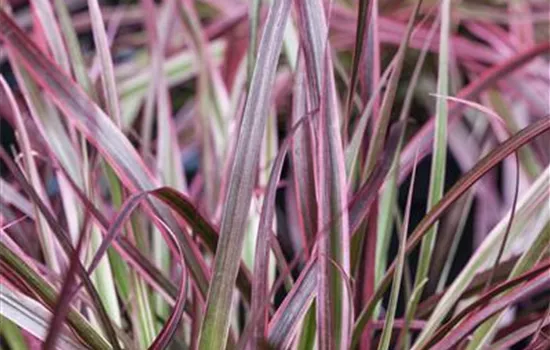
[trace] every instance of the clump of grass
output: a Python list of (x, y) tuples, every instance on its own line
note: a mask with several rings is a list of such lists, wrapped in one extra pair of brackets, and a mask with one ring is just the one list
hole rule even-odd
[(360, 349), (543, 348), (548, 345), (550, 272), (550, 155), (548, 151), (550, 120), (549, 6), (543, 2), (363, 1), (172, 1), (105, 4), (96, 0), (70, 2), (37, 0), (0, 2), (0, 113), (3, 123), (1, 198), (1, 343), (11, 349), (106, 349), (225, 348)]

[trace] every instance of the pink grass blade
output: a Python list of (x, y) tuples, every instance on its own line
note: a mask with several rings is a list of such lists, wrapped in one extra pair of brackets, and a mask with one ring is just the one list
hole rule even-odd
[[(404, 130), (404, 123), (396, 123), (390, 129), (390, 133), (386, 142), (386, 148), (380, 157), (373, 171), (367, 180), (356, 192), (348, 204), (350, 220), (349, 219), (350, 232), (354, 237), (352, 243), (352, 253), (357, 250), (359, 237), (358, 232), (360, 226), (367, 216), (372, 205), (378, 195), (378, 190), (383, 184), (385, 178), (392, 166), (392, 160), (398, 149), (401, 134)], [(354, 257), (351, 262), (355, 262)]]
[[(391, 239), (391, 235), (388, 233), (392, 231), (394, 216), (394, 204), (398, 189), (397, 178), (399, 171), (399, 159), (405, 140), (406, 124), (405, 124), (401, 132), (399, 143), (396, 150), (396, 157), (394, 157), (392, 167), (388, 174), (380, 199), (377, 228), (377, 240), (376, 253), (375, 285), (378, 285), (386, 269), (388, 261), (388, 251)], [(429, 46), (434, 38), (439, 22), (437, 17), (431, 26), (431, 29), (418, 58), (408, 86), (407, 91), (399, 117), (399, 120), (403, 123), (407, 123), (411, 109), (416, 89), (423, 69)], [(404, 232), (408, 232), (408, 227)]]
[[(218, 237), (217, 228), (206, 219), (200, 213), (186, 196), (169, 187), (162, 187), (157, 189), (145, 192), (137, 193), (128, 198), (113, 222), (110, 226), (106, 220), (100, 213), (94, 212), (93, 215), (99, 221), (102, 228), (106, 231), (104, 240), (94, 256), (88, 268), (89, 272), (93, 271), (111, 244), (119, 244), (123, 247), (130, 248), (129, 243), (123, 240), (117, 242), (119, 236), (119, 232), (126, 217), (143, 199), (147, 195), (156, 197), (161, 201), (168, 206), (184, 220), (194, 232), (198, 234), (208, 248), (212, 253), (216, 252), (218, 244)], [(242, 263), (237, 278), (237, 284), (245, 301), (250, 300), (251, 286), (251, 278), (250, 273)], [(126, 251), (125, 254), (129, 254), (133, 256), (135, 261), (139, 261), (139, 252)], [(149, 276), (161, 277), (156, 273), (148, 272)], [(87, 208), (92, 210), (91, 203), (88, 203)], [(167, 293), (172, 297), (175, 295), (172, 291)], [(146, 267), (146, 271), (153, 271), (150, 267)], [(159, 283), (159, 285), (168, 285), (165, 283)]]
[(252, 290), (252, 298), (250, 318), (253, 323), (253, 348), (260, 347), (266, 337), (267, 323), (268, 319), (267, 308), (264, 306), (269, 299), (268, 273), (269, 271), (269, 255), (272, 237), (271, 230), (275, 212), (275, 197), (285, 158), (292, 141), (294, 134), (303, 127), (307, 117), (305, 117), (296, 124), (280, 147), (272, 167), (268, 182), (265, 196), (263, 200), (262, 208), (258, 228), (258, 232), (254, 260), (254, 276)]
[[(312, 123), (309, 119), (305, 119), (303, 127), (296, 130), (293, 141), (291, 164), (292, 169), (293, 193), (297, 209), (297, 219), (301, 235), (302, 245), (302, 249), (308, 258), (310, 253), (309, 248), (313, 243), (314, 236), (317, 229), (317, 205), (315, 191), (316, 182), (315, 175), (315, 141)], [(306, 74), (303, 62), (303, 56), (300, 56), (296, 71), (293, 92), (292, 119), (295, 126), (306, 114), (307, 103), (306, 86)]]
[[(550, 246), (550, 224), (547, 223), (538, 235), (534, 242), (530, 246), (520, 257), (514, 266), (508, 277), (508, 280), (513, 279), (525, 272), (537, 262), (542, 259)], [(502, 314), (496, 315), (482, 324), (473, 335), (468, 345), (468, 349), (484, 346), (489, 340), (496, 330), (499, 318), (503, 315)], [(504, 248), (509, 239), (511, 227), (516, 211), (519, 183), (516, 182), (516, 190), (510, 211), (507, 227), (506, 227), (495, 263), (500, 261), (504, 252)], [(494, 279), (497, 270), (493, 268), (490, 273), (486, 286), (489, 286), (489, 281)], [(515, 181), (519, 180), (519, 171), (518, 176)], [(519, 170), (519, 166), (515, 169)]]
[(257, 52), (258, 32), (259, 34), (261, 26), (260, 19), (261, 0), (252, 0), (249, 6), (249, 39), (247, 55), (247, 88), (249, 87), (253, 74)]
[[(471, 304), (454, 317), (439, 329), (437, 333), (417, 349), (447, 349), (463, 338), (467, 333), (484, 320), (515, 302), (534, 292), (546, 289), (550, 287), (550, 279), (547, 277), (550, 272), (550, 262), (547, 260), (542, 262), (530, 270), (519, 276), (509, 281), (502, 283), (483, 294), (477, 301)], [(516, 288), (502, 296), (498, 295), (514, 286)]]
[[(439, 219), (448, 208), (484, 175), (509, 155), (538, 136), (546, 132), (550, 131), (550, 119), (546, 118), (534, 123), (523, 129), (491, 151), (484, 157), (449, 190), (442, 199), (424, 218), (417, 226), (415, 230), (410, 236), (407, 245), (407, 254), (418, 245), (422, 238), (433, 224)], [(372, 298), (366, 304), (359, 316), (355, 324), (353, 345), (362, 331), (366, 323), (370, 318), (374, 310), (374, 306), (389, 286), (391, 279), (395, 270), (395, 264), (392, 264), (389, 268)]]
[[(447, 167), (448, 125), (448, 106), (446, 100), (438, 99), (436, 106), (435, 125), (433, 145), (433, 154), (430, 172), (430, 180), (427, 207), (428, 211), (435, 206), (442, 198), (444, 191), (445, 176)], [(440, 4), (441, 22), (439, 40), (440, 41), (438, 62), (437, 85), (437, 94), (442, 95), (447, 95), (449, 90), (450, 62), (450, 56), (451, 16), (452, 1), (445, 0)], [(439, 222), (435, 222), (427, 234), (423, 237), (420, 250), (419, 261), (416, 271), (415, 277), (414, 288), (417, 288), (424, 279), (428, 276), (430, 263), (431, 263), (439, 226)], [(408, 306), (410, 306), (410, 310), (406, 311), (411, 315), (415, 315), (418, 303), (416, 300)]]
[[(182, 268), (180, 276), (179, 290), (173, 310), (165, 324), (149, 348), (152, 350), (163, 350), (167, 348), (183, 320), (183, 315), (185, 306), (187, 290), (186, 288), (187, 282), (186, 278), (187, 276), (185, 269)], [(181, 266), (184, 266), (184, 262), (183, 253), (179, 247), (179, 258)]]
[[(514, 267), (511, 272), (506, 272), (503, 277), (514, 275), (525, 271), (542, 257), (543, 251), (546, 251), (548, 239), (550, 231), (536, 232), (542, 229), (541, 224), (529, 229), (524, 224), (532, 220), (548, 220), (548, 213), (544, 207), (548, 191), (550, 190), (550, 166), (545, 171), (521, 198), (516, 215), (516, 221), (512, 234), (518, 238), (527, 239), (526, 233), (532, 231), (539, 235), (534, 242), (528, 242), (530, 248), (514, 263)], [(432, 312), (423, 330), (417, 339), (415, 345), (417, 347), (421, 346), (435, 331), (448, 314), (453, 306), (467, 289), (469, 284), (473, 281), (476, 272), (483, 268), (491, 268), (491, 257), (495, 255), (498, 243), (505, 231), (510, 213), (508, 213), (491, 231), (460, 273), (455, 278), (453, 282), (439, 299), (438, 303)], [(484, 282), (489, 274), (484, 272), (484, 278), (478, 284), (478, 289), (482, 289)]]
[(406, 31), (395, 58), (395, 62), (392, 73), (389, 79), (387, 90), (384, 96), (380, 110), (380, 115), (375, 119), (374, 134), (369, 144), (369, 148), (362, 180), (365, 180), (372, 171), (375, 164), (383, 149), (383, 144), (385, 140), (397, 90), (398, 83), (402, 73), (406, 50), (409, 44), (415, 20), (423, 0), (417, 0), (408, 21)]
[[(151, 14), (145, 18), (145, 25), (147, 29), (152, 60), (151, 69), (153, 76), (153, 83), (150, 87), (153, 91), (149, 94), (146, 103), (146, 110), (156, 102), (157, 128), (157, 165), (158, 177), (161, 183), (172, 187), (179, 191), (186, 191), (186, 185), (181, 165), (181, 156), (176, 136), (176, 129), (172, 118), (171, 101), (162, 68), (164, 64), (164, 54), (167, 43), (167, 34), (159, 35), (157, 28), (159, 24), (156, 19), (157, 17), (154, 2), (150, 0), (142, 1), (144, 12)], [(155, 261), (161, 270), (169, 273), (171, 264), (170, 250), (160, 233), (156, 228), (153, 232), (153, 254)], [(158, 314), (164, 317), (168, 316), (167, 306), (158, 295), (155, 299), (155, 307)], [(170, 20), (175, 14), (177, 4), (173, 1), (169, 1), (164, 4), (164, 9), (169, 14), (165, 22)], [(149, 118), (145, 115), (144, 119)]]
[(78, 39), (66, 2), (63, 0), (54, 0), (54, 4), (59, 21), (60, 29), (68, 49), (68, 53), (72, 69), (76, 80), (83, 88), (92, 100), (97, 100), (96, 92), (90, 79)]
[[(179, 286), (178, 291), (173, 309), (166, 322), (148, 349), (165, 349), (170, 342), (182, 320), (187, 292), (186, 287), (187, 283), (183, 253), (179, 242), (170, 235), (170, 245), (176, 248), (178, 260), (182, 267), (179, 279)], [(148, 192), (142, 192), (128, 198), (122, 207), (119, 214), (115, 219), (104, 240), (93, 258), (88, 270), (89, 274), (93, 271), (106, 251), (108, 247), (115, 238), (120, 229), (129, 219), (131, 214), (137, 207), (140, 201), (144, 199)]]
[[(359, 74), (359, 67), (362, 55), (367, 55), (363, 47), (369, 34), (367, 28), (373, 10), (373, 6), (377, 6), (377, 3), (374, 1), (360, 0), (358, 5), (357, 16), (357, 25), (354, 50), (353, 51), (352, 68), (350, 76), (350, 84), (349, 84), (344, 117), (347, 120), (350, 116), (353, 98)], [(347, 138), (347, 133), (345, 133), (345, 137)]]
[[(12, 92), (4, 78), (0, 75), (0, 86), (6, 95), (15, 117), (16, 125), (16, 129), (19, 135), (19, 141), (23, 156), (26, 173), (30, 181), (43, 200), (47, 199), (46, 193), (40, 180), (32, 149), (28, 132), (18, 106), (15, 100)], [(32, 206), (36, 217), (36, 222), (39, 235), (38, 237), (47, 265), (55, 272), (59, 273), (64, 262), (63, 258), (58, 257), (55, 251), (55, 241), (51, 229), (36, 206)]]
[(375, 105), (382, 90), (391, 75), (395, 60), (393, 60), (388, 67), (379, 80), (378, 86), (371, 92), (371, 96), (368, 101), (359, 118), (360, 118), (353, 131), (350, 142), (346, 145), (346, 169), (348, 178), (348, 182), (351, 182), (357, 172), (359, 152), (367, 129), (368, 123), (374, 110)]
[[(51, 228), (62, 248), (67, 256), (73, 256), (74, 250), (68, 234), (50, 212), (49, 208), (43, 202), (30, 183), (28, 183), (24, 176), (6, 153), (3, 148), (0, 148), (0, 157), (8, 167), (12, 174), (38, 207), (48, 224)], [(94, 286), (81, 263), (78, 260), (77, 271), (79, 276), (83, 282), (86, 289), (92, 300), (94, 306), (99, 316), (102, 325), (114, 349), (120, 349), (115, 331), (105, 308)]]
[(76, 281), (77, 271), (77, 267), (80, 262), (80, 256), (87, 234), (85, 232), (89, 230), (87, 217), (82, 227), (78, 241), (70, 261), (69, 267), (65, 274), (63, 284), (59, 294), (59, 296), (53, 311), (53, 317), (50, 323), (50, 327), (43, 346), (44, 349), (54, 349), (64, 321), (70, 309), (71, 300), (73, 296), (72, 290)]
[(54, 13), (49, 0), (36, 0), (31, 3), (33, 7), (33, 12), (37, 17), (43, 32), (42, 32), (46, 39), (56, 61), (66, 74), (70, 74), (70, 66), (67, 51), (65, 48), (58, 24), (55, 18)]
[(258, 51), (258, 57), (244, 111), (229, 183), (229, 187), (225, 203), (220, 231), (220, 239), (214, 262), (213, 278), (208, 293), (205, 316), (202, 324), (199, 345), (199, 349), (220, 349), (224, 347), (229, 333), (229, 313), (234, 282), (237, 274), (244, 236), (245, 219), (249, 209), (254, 182), (254, 176), (259, 160), (260, 146), (266, 123), (268, 102), (270, 91), (274, 81), (276, 66), (281, 49), (285, 25), (289, 15), (291, 2), (287, 0), (275, 2), (270, 9)]
[[(0, 37), (13, 49), (34, 78), (45, 90), (57, 105), (80, 131), (85, 134), (89, 141), (96, 146), (117, 173), (123, 183), (132, 190), (149, 190), (155, 188), (157, 184), (128, 140), (116, 126), (95, 103), (89, 100), (85, 93), (54, 65), (41, 54), (40, 50), (36, 47), (4, 12), (0, 10)], [(171, 214), (152, 202), (152, 209), (158, 213), (170, 227), (172, 231), (183, 244), (187, 265), (194, 280), (197, 284), (202, 293), (206, 294), (207, 284), (207, 274), (205, 264), (194, 242), (185, 234), (181, 231)]]
[[(117, 251), (142, 277), (145, 280), (173, 306), (177, 297), (177, 290), (170, 280), (169, 280), (153, 266), (143, 254), (129, 241), (127, 237), (121, 237), (112, 243)], [(103, 231), (107, 232), (109, 227), (109, 221), (96, 208), (70, 178), (68, 178), (70, 184), (86, 209), (93, 217)], [(159, 196), (165, 196), (164, 202), (168, 204), (174, 202), (177, 209), (184, 219), (186, 214), (182, 215), (181, 212), (188, 213), (192, 219), (195, 215), (200, 218), (200, 213), (186, 212), (184, 208), (194, 208), (193, 205), (181, 196), (178, 197), (177, 192), (169, 188), (165, 188), (166, 191), (159, 190)], [(241, 292), (249, 298), (250, 292), (250, 287), (249, 276), (245, 278), (248, 287)], [(208, 240), (214, 243), (214, 252), (217, 242), (215, 229), (212, 234), (204, 236), (213, 237), (213, 240)], [(168, 195), (164, 192), (173, 193), (177, 193), (174, 196)], [(99, 248), (104, 255), (106, 248)], [(200, 231), (196, 229), (199, 232), (206, 232), (207, 228)], [(19, 207), (20, 203), (13, 203)], [(174, 197), (175, 201), (168, 199)], [(30, 197), (37, 198), (34, 194)], [(6, 188), (2, 187), (3, 191)]]
[(121, 125), (120, 112), (114, 72), (113, 63), (110, 51), (110, 47), (105, 29), (101, 11), (99, 5), (98, 0), (88, 0), (88, 4), (94, 40), (99, 57), (102, 87), (103, 87), (103, 92), (106, 102), (106, 109), (107, 113), (117, 126), (119, 129)]
[(276, 349), (287, 348), (297, 330), (299, 322), (308, 309), (316, 294), (318, 275), (318, 263), (314, 255), (307, 264), (294, 286), (270, 321), (268, 333), (268, 344)]
[[(230, 103), (227, 91), (219, 72), (207, 50), (207, 43), (194, 2), (188, 0), (178, 1), (178, 7), (182, 22), (189, 34), (191, 46), (196, 53), (199, 68), (198, 93), (198, 104), (200, 119), (200, 127), (202, 135), (202, 165), (204, 169), (203, 174), (205, 178), (205, 185), (207, 207), (210, 212), (215, 212), (223, 195), (222, 185), (223, 181), (219, 173), (222, 167), (218, 164), (223, 157), (228, 157), (229, 153), (226, 149), (233, 149), (228, 146), (228, 132), (229, 128), (228, 119), (230, 111)], [(241, 90), (233, 91), (240, 96)]]

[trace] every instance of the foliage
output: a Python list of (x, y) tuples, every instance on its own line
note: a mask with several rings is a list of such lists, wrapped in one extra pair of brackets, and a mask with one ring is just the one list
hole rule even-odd
[(0, 116), (2, 120), (1, 236), (0, 341), (8, 348), (166, 349), (271, 349), (474, 349), (519, 346), (537, 349), (548, 345), (550, 286), (550, 146), (550, 5), (543, 1), (406, 1), (176, 0), (128, 2), (88, 0), (7, 0), (0, 2)]

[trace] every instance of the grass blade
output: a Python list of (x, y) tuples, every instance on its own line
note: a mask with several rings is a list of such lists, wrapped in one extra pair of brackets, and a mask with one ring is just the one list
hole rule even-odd
[(350, 329), (348, 319), (352, 312), (349, 308), (349, 304), (345, 283), (340, 273), (330, 260), (341, 267), (344, 275), (350, 275), (350, 249), (346, 181), (341, 175), (345, 172), (344, 156), (340, 131), (340, 114), (338, 109), (336, 89), (332, 67), (331, 50), (328, 41), (328, 26), (325, 5), (321, 2), (300, 2), (299, 9), (301, 24), (306, 30), (304, 41), (305, 53), (305, 66), (308, 70), (310, 85), (310, 98), (313, 104), (317, 102), (315, 98), (319, 98), (319, 119), (316, 131), (318, 135), (317, 143), (318, 203), (318, 227), (330, 226), (329, 234), (323, 234), (318, 237), (319, 273), (317, 300), (318, 341), (321, 349), (336, 347), (347, 348)]
[[(441, 199), (443, 195), (445, 180), (445, 173), (447, 166), (447, 141), (448, 109), (447, 102), (439, 98), (436, 105), (435, 128), (435, 133), (433, 145), (433, 154), (430, 175), (430, 181), (427, 208), (427, 210), (431, 210)], [(437, 94), (447, 96), (449, 88), (449, 44), (451, 32), (451, 13), (452, 1), (448, 0), (443, 0), (440, 6), (441, 19), (439, 56), (437, 82)], [(427, 277), (437, 235), (439, 223), (435, 222), (434, 224), (422, 239), (418, 264), (415, 277), (414, 289)], [(407, 311), (413, 316), (416, 312), (417, 304), (410, 304), (411, 310)]]
[(98, 0), (88, 0), (88, 4), (94, 40), (99, 56), (101, 79), (103, 89), (103, 93), (106, 101), (106, 112), (120, 129), (121, 124), (120, 109), (118, 102), (118, 96), (115, 81), (114, 69), (107, 34), (105, 30), (104, 23)]
[[(449, 287), (433, 312), (424, 329), (415, 343), (421, 345), (434, 332), (436, 328), (448, 313), (451, 307), (469, 284), (473, 278), (475, 273), (481, 268), (484, 261), (489, 261), (492, 255), (491, 252), (495, 253), (494, 248), (499, 246), (496, 243), (504, 233), (508, 222), (508, 214), (492, 231), (486, 238), (481, 246), (477, 250), (475, 254), (464, 268), (461, 274), (455, 278), (453, 284)], [(547, 216), (541, 208), (544, 198), (542, 194), (549, 190), (548, 180), (550, 175), (549, 168), (543, 173), (525, 194), (519, 203), (516, 215), (516, 222), (522, 222), (531, 215), (537, 214)], [(534, 208), (530, 208), (531, 201), (539, 204)], [(514, 228), (513, 236), (520, 234)]]
[[(17, 326), (41, 340), (45, 340), (49, 325), (49, 322), (52, 316), (50, 311), (41, 304), (23, 294), (12, 291), (4, 286), (0, 290), (0, 300), (2, 307), (1, 311), (3, 316), (1, 320), (3, 331), (12, 330), (10, 325), (6, 324), (11, 320)], [(59, 336), (59, 346), (64, 348), (79, 349), (84, 348), (82, 344), (75, 340), (65, 328)]]
[[(25, 170), (30, 181), (39, 194), (43, 199), (47, 198), (46, 193), (40, 181), (35, 160), (32, 154), (32, 149), (28, 132), (18, 106), (12, 92), (4, 78), (0, 75), (0, 85), (7, 97), (15, 117), (16, 127), (19, 133), (19, 137), (23, 155)], [(36, 221), (38, 228), (40, 244), (47, 264), (53, 271), (59, 273), (64, 260), (59, 258), (55, 252), (55, 242), (51, 229), (37, 207), (33, 206), (34, 213), (37, 219)]]
[[(27, 265), (2, 242), (0, 242), (0, 255), (2, 262), (24, 279), (27, 286), (37, 293), (47, 306), (53, 309), (57, 299), (56, 293), (53, 287)], [(98, 349), (110, 349), (112, 348), (101, 335), (99, 335), (89, 323), (77, 312), (72, 308), (67, 316), (70, 325), (74, 328), (76, 332), (88, 345)]]
[(246, 214), (248, 212), (254, 183), (253, 175), (259, 161), (259, 155), (260, 145), (266, 122), (269, 93), (274, 80), (276, 65), (281, 49), (284, 30), (291, 4), (290, 0), (285, 0), (274, 3), (270, 9), (258, 51), (258, 57), (244, 111), (233, 164), (220, 230), (220, 244), (215, 257), (212, 283), (209, 289), (205, 315), (202, 325), (199, 345), (199, 349), (220, 349), (224, 347), (229, 330), (229, 312), (233, 285), (237, 274), (244, 236), (243, 232)]
[[(407, 246), (407, 255), (420, 242), (423, 236), (435, 222), (439, 219), (452, 203), (471, 187), (484, 175), (509, 155), (538, 136), (546, 132), (550, 131), (550, 119), (545, 118), (530, 125), (520, 131), (494, 149), (485, 156), (450, 189), (442, 199), (423, 219), (418, 225), (410, 237)], [(389, 268), (372, 298), (368, 302), (361, 312), (355, 324), (353, 338), (352, 346), (355, 345), (366, 323), (370, 318), (374, 310), (376, 304), (388, 287), (392, 276), (395, 270), (395, 264), (392, 264)], [(439, 302), (439, 306), (446, 311), (440, 313), (445, 315), (451, 304)], [(429, 333), (428, 329), (429, 322), (426, 326), (425, 333)]]
[(270, 321), (269, 328), (268, 343), (274, 348), (279, 349), (288, 347), (296, 330), (299, 321), (307, 311), (316, 294), (318, 275), (318, 264), (314, 255), (307, 265), (296, 282), (293, 288), (289, 293)]
[[(478, 96), (479, 94), (510, 74), (533, 60), (538, 56), (550, 51), (550, 43), (543, 42), (534, 46), (524, 50), (503, 62), (492, 67), (483, 72), (478, 79), (475, 80), (458, 92), (456, 98), (464, 100), (471, 100)], [(405, 147), (401, 156), (400, 177), (400, 182), (410, 173), (414, 156), (414, 152), (418, 148), (420, 156), (420, 161), (431, 152), (429, 143), (433, 141), (434, 125), (434, 121), (432, 117)], [(460, 103), (449, 104), (448, 113), (448, 120), (450, 124), (459, 116), (466, 106)]]
[[(547, 261), (529, 271), (508, 282), (503, 283), (487, 292), (482, 297), (462, 311), (444, 326), (441, 329), (431, 340), (426, 342), (420, 349), (448, 349), (454, 345), (470, 332), (481, 322), (515, 302), (519, 301), (527, 295), (544, 289), (550, 287), (550, 279), (548, 279), (548, 273), (550, 273), (550, 263)], [(503, 291), (522, 283), (527, 282), (520, 286), (500, 297), (493, 299), (491, 303), (486, 302)], [(457, 323), (461, 318), (466, 318), (453, 329), (452, 325)], [(478, 311), (472, 312), (482, 305), (484, 306)]]
[[(51, 228), (66, 255), (73, 256), (74, 251), (67, 233), (60, 225), (50, 212), (46, 205), (42, 202), (38, 194), (26, 180), (24, 176), (5, 152), (3, 148), (0, 148), (0, 157), (8, 167), (11, 172), (17, 179), (19, 183), (33, 200), (40, 210), (48, 224)], [(106, 333), (114, 349), (120, 349), (114, 328), (102, 302), (99, 295), (81, 263), (77, 260), (77, 271), (85, 286), (90, 296)], [(12, 252), (5, 248), (7, 256), (11, 256)], [(53, 301), (51, 307), (53, 308)]]
[(67, 75), (70, 71), (69, 60), (67, 54), (58, 25), (53, 12), (50, 2), (46, 0), (38, 0), (31, 3), (34, 7), (34, 13), (37, 17), (40, 25), (43, 29), (43, 33), (52, 51), (55, 60)]
[(361, 57), (363, 54), (363, 45), (367, 36), (367, 28), (368, 22), (371, 17), (372, 7), (378, 4), (374, 1), (360, 0), (358, 5), (357, 18), (357, 25), (355, 43), (353, 54), (352, 67), (350, 78), (350, 83), (346, 101), (346, 107), (344, 116), (347, 120), (350, 116), (354, 92), (357, 82)]
[(59, 297), (53, 310), (53, 317), (50, 322), (48, 334), (45, 339), (43, 347), (46, 349), (54, 349), (56, 345), (57, 339), (65, 318), (70, 309), (70, 305), (73, 294), (72, 293), (73, 285), (76, 279), (77, 267), (80, 262), (80, 256), (83, 244), (86, 240), (86, 232), (88, 229), (87, 220), (85, 220), (77, 245), (73, 253), (69, 267), (65, 275), (62, 287), (60, 292)]
[[(107, 159), (110, 165), (117, 173), (124, 184), (132, 190), (149, 190), (154, 188), (156, 184), (151, 174), (128, 140), (99, 107), (95, 104), (65, 75), (54, 65), (42, 55), (38, 48), (32, 43), (7, 15), (4, 11), (0, 9), (0, 36), (16, 53), (36, 81), (40, 84), (69, 119)], [(186, 261), (192, 276), (202, 293), (206, 295), (207, 281), (205, 264), (195, 245), (187, 235), (183, 233), (169, 212), (152, 203), (152, 210), (158, 213), (169, 226), (172, 231), (183, 244)]]
[(412, 198), (416, 175), (416, 167), (414, 167), (409, 188), (409, 191), (406, 204), (405, 215), (403, 222), (403, 226), (401, 230), (402, 234), (399, 245), (398, 254), (396, 261), (396, 270), (392, 284), (392, 288), (390, 296), (390, 299), (386, 313), (386, 317), (379, 345), (377, 350), (387, 350), (390, 345), (391, 337), (395, 316), (401, 283), (405, 262), (406, 237), (410, 220), (411, 206)]
[(96, 92), (93, 86), (86, 67), (77, 35), (73, 25), (67, 5), (64, 0), (55, 0), (54, 4), (59, 21), (61, 32), (66, 43), (71, 66), (76, 79), (79, 84), (93, 100), (97, 100)]

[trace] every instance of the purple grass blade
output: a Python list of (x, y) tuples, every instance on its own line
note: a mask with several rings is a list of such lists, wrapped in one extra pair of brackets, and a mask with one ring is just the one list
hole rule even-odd
[[(73, 256), (74, 250), (68, 234), (58, 222), (33, 188), (31, 184), (27, 182), (24, 176), (8, 155), (3, 148), (0, 148), (0, 157), (4, 162), (20, 184), (38, 207), (64, 251), (69, 256)], [(88, 293), (92, 299), (93, 304), (98, 314), (105, 331), (115, 350), (120, 349), (116, 334), (110, 319), (100, 298), (98, 293), (81, 263), (78, 260), (77, 271), (84, 284)]]
[(283, 0), (274, 3), (270, 9), (258, 51), (258, 57), (244, 111), (229, 183), (229, 187), (225, 202), (220, 231), (220, 244), (215, 256), (212, 283), (209, 288), (205, 315), (202, 323), (199, 349), (220, 349), (224, 347), (229, 333), (229, 321), (231, 301), (233, 286), (237, 273), (243, 244), (245, 223), (250, 204), (259, 157), (260, 147), (264, 132), (268, 110), (270, 91), (274, 81), (276, 67), (281, 49), (285, 25), (290, 11), (291, 1)]
[(83, 224), (78, 241), (70, 261), (69, 268), (65, 275), (64, 280), (57, 302), (53, 311), (53, 318), (50, 323), (49, 330), (43, 345), (43, 349), (55, 349), (55, 345), (58, 337), (62, 329), (63, 323), (70, 309), (70, 305), (73, 295), (72, 290), (77, 274), (77, 267), (80, 262), (80, 256), (84, 242), (86, 242), (86, 231), (89, 230), (88, 221), (88, 217), (86, 217)]
[(253, 320), (253, 348), (260, 347), (266, 336), (267, 320), (267, 314), (268, 308), (263, 306), (269, 301), (268, 270), (269, 254), (272, 236), (271, 232), (273, 219), (275, 214), (275, 197), (285, 158), (293, 139), (294, 134), (302, 128), (308, 117), (304, 117), (296, 124), (280, 147), (273, 164), (262, 206), (260, 218), (258, 226), (258, 231), (254, 261), (254, 276), (252, 288), (252, 298), (250, 318)]
[[(292, 159), (292, 175), (294, 191), (294, 198), (296, 202), (297, 212), (297, 217), (301, 233), (302, 243), (302, 247), (308, 259), (310, 253), (309, 248), (313, 243), (314, 235), (317, 230), (317, 203), (315, 191), (315, 158), (314, 156), (315, 140), (313, 128), (313, 123), (309, 120), (304, 120), (305, 126), (297, 130), (293, 140)], [(293, 93), (292, 120), (296, 124), (306, 113), (307, 102), (306, 87), (306, 77), (303, 59), (303, 56), (300, 55), (296, 71)]]
[(270, 321), (268, 333), (268, 344), (276, 349), (281, 349), (288, 348), (293, 337), (297, 330), (300, 321), (312, 302), (316, 295), (318, 276), (318, 263), (315, 256), (312, 256), (309, 263), (305, 267), (300, 276), (287, 296)]
[[(156, 182), (151, 174), (129, 141), (116, 126), (97, 105), (93, 103), (81, 89), (54, 64), (45, 57), (34, 43), (30, 40), (4, 11), (0, 9), (0, 36), (18, 56), (31, 75), (44, 89), (66, 116), (88, 139), (104, 156), (126, 186), (132, 190), (150, 190), (156, 187)], [(206, 266), (195, 243), (179, 227), (173, 216), (166, 210), (153, 201), (151, 210), (158, 214), (169, 227), (183, 245), (187, 265), (194, 280), (203, 294), (206, 294), (208, 280)]]
[(349, 204), (350, 226), (350, 233), (355, 236), (361, 224), (368, 214), (371, 207), (378, 195), (378, 189), (382, 186), (383, 182), (391, 167), (393, 159), (399, 146), (399, 142), (401, 134), (405, 126), (402, 122), (394, 124), (390, 129), (390, 133), (386, 144), (386, 148), (379, 159), (373, 171), (365, 183), (359, 188)]

